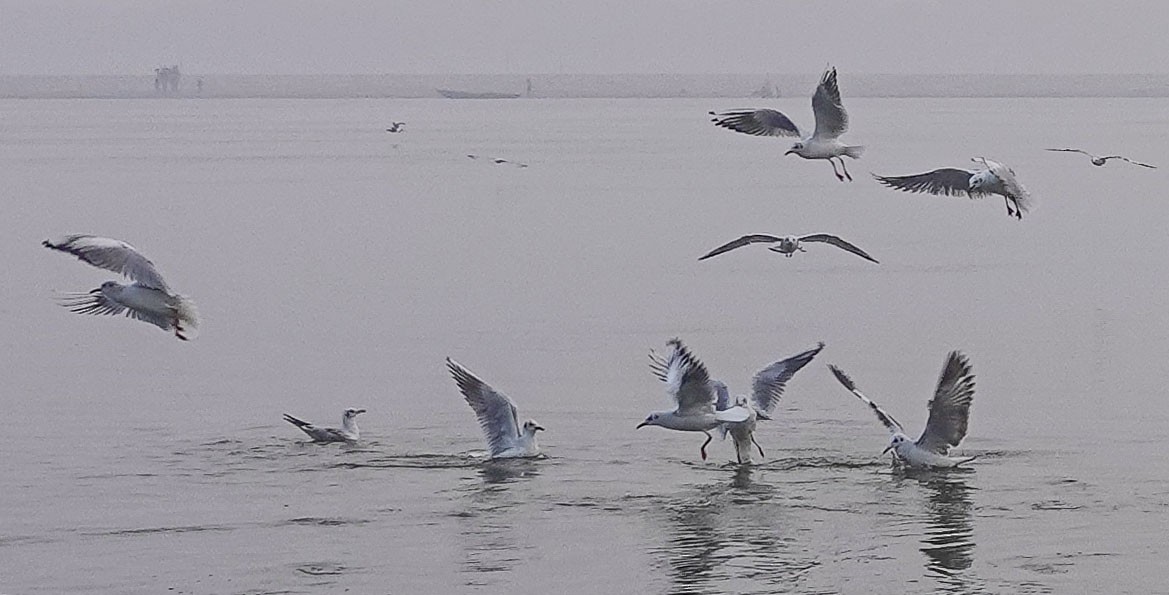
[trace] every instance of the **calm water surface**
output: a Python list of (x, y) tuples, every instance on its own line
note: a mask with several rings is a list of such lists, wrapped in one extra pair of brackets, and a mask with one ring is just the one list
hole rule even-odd
[[(857, 182), (838, 184), (825, 163), (781, 157), (789, 141), (732, 134), (709, 125), (706, 110), (741, 106), (721, 100), (593, 100), (474, 102), (435, 100), (32, 100), (0, 102), (1, 240), (9, 280), (0, 287), (4, 387), (0, 392), (0, 593), (890, 593), (1166, 593), (1169, 417), (1169, 286), (1166, 173), (1041, 151), (1043, 147), (1079, 146), (1169, 165), (1169, 103), (1164, 100), (857, 100), (848, 101), (854, 127), (847, 139), (870, 150), (850, 167)], [(644, 354), (679, 335), (732, 390), (746, 391), (755, 369), (824, 341), (828, 348), (791, 382), (775, 421), (759, 424), (765, 464), (737, 470), (730, 443), (714, 442), (710, 462), (698, 459), (699, 435), (633, 427), (666, 400)], [(125, 238), (153, 258), (174, 287), (196, 299), (204, 319), (201, 338), (186, 345), (141, 322), (72, 315), (53, 302), (60, 292), (87, 290), (112, 276), (40, 247), (40, 240), (70, 232)], [(963, 453), (981, 456), (967, 472), (900, 477), (877, 455), (888, 441), (884, 429), (824, 368), (834, 362), (914, 432), (920, 431), (940, 366), (951, 348), (971, 356), (978, 388)], [(545, 427), (546, 460), (482, 463), (479, 427), (443, 367), (451, 355), (510, 396)], [(976, 154), (1011, 164), (1040, 204), (1022, 223), (1007, 219), (1002, 201), (906, 195), (879, 187), (866, 173), (903, 174), (965, 163)], [(790, 260), (755, 247), (697, 263), (705, 251), (745, 233), (838, 233), (882, 260), (878, 266), (820, 244)], [(358, 447), (307, 446), (280, 413), (336, 424), (345, 406), (366, 407)], [(806, 97), (772, 102), (808, 124)], [(525, 169), (467, 159), (467, 153), (522, 161)], [(408, 121), (404, 135), (382, 132), (391, 119)]]

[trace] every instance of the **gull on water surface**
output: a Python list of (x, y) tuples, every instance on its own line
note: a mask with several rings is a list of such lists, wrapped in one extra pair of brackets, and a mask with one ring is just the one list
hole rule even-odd
[(535, 421), (530, 419), (520, 424), (516, 406), (506, 395), (497, 391), (453, 360), (448, 357), (446, 363), (459, 389), (476, 415), (486, 438), (490, 457), (494, 459), (506, 458), (535, 457), (541, 453), (536, 439), (536, 432), (545, 430)]
[(116, 315), (126, 311), (127, 316), (152, 324), (166, 331), (172, 331), (177, 338), (185, 341), (194, 337), (198, 322), (194, 304), (190, 299), (172, 292), (152, 262), (127, 243), (114, 239), (90, 235), (71, 235), (57, 241), (42, 241), (45, 247), (70, 254), (95, 267), (121, 274), (134, 282), (129, 285), (107, 280), (98, 288), (87, 293), (71, 294), (62, 299), (62, 304), (73, 312), (97, 315)]
[(861, 257), (874, 263), (878, 263), (878, 261), (856, 246), (837, 236), (826, 234), (814, 234), (802, 236), (787, 236), (781, 237), (764, 234), (749, 234), (716, 248), (697, 259), (701, 261), (753, 243), (771, 243), (777, 245), (769, 246), (768, 250), (792, 257), (797, 251), (802, 252), (806, 251), (800, 244), (804, 242), (820, 242), (832, 245)]
[[(745, 421), (724, 423), (719, 428), (723, 438), (729, 433), (733, 439), (739, 464), (752, 463), (752, 444), (757, 448), (761, 457), (765, 457), (763, 450), (754, 437), (757, 419), (770, 420), (783, 394), (786, 383), (799, 370), (810, 362), (825, 346), (822, 342), (815, 348), (769, 365), (755, 374), (752, 384), (752, 392), (750, 396), (743, 395), (737, 396), (732, 404), (727, 385), (718, 379), (711, 382), (716, 395), (715, 411), (723, 411), (735, 407), (742, 407), (750, 413)], [(651, 353), (651, 368), (659, 378), (665, 380), (668, 362), (655, 353)]]
[(903, 176), (880, 176), (873, 174), (878, 181), (892, 188), (909, 192), (959, 196), (964, 193), (971, 198), (979, 198), (995, 194), (1004, 196), (1008, 216), (1015, 216), (1021, 220), (1024, 212), (1029, 211), (1034, 205), (1029, 193), (1017, 180), (1013, 171), (1002, 164), (982, 157), (973, 157), (972, 161), (982, 163), (986, 169), (972, 170), (953, 168), (941, 168), (927, 173)]
[(1156, 166), (1132, 160), (1126, 157), (1118, 155), (1102, 156), (1097, 156), (1083, 150), (1075, 148), (1050, 148), (1044, 150), (1058, 152), (1070, 152), (1079, 153), (1088, 156), (1092, 164), (1096, 166), (1103, 166), (1108, 160), (1117, 159), (1142, 167), (1155, 169)]
[(682, 431), (703, 432), (707, 438), (700, 448), (700, 453), (703, 460), (707, 458), (706, 447), (712, 439), (709, 431), (719, 427), (724, 423), (741, 423), (749, 420), (750, 412), (744, 407), (730, 407), (724, 410), (716, 410), (716, 395), (707, 368), (676, 338), (667, 343), (671, 351), (664, 359), (651, 351), (651, 370), (666, 383), (668, 393), (677, 407), (673, 410), (651, 412), (637, 427), (656, 426)]
[(893, 450), (897, 461), (916, 468), (950, 468), (972, 461), (976, 457), (952, 458), (948, 456), (951, 447), (957, 446), (966, 435), (970, 409), (975, 387), (974, 379), (967, 358), (958, 351), (950, 352), (941, 374), (935, 394), (928, 404), (929, 414), (925, 429), (917, 441), (911, 442), (898, 421), (859, 391), (851, 379), (840, 369), (833, 365), (828, 366), (838, 380), (851, 392), (871, 408), (881, 422), (892, 433), (890, 444), (881, 454)]
[[(830, 67), (824, 73), (812, 98), (812, 106), (815, 119), (815, 127), (813, 133), (794, 143), (785, 154), (795, 154), (805, 159), (824, 159), (829, 161), (839, 181), (853, 180), (845, 167), (842, 155), (854, 159), (860, 158), (864, 147), (843, 145), (838, 139), (848, 129), (848, 117), (841, 100), (835, 68)], [(803, 136), (798, 127), (783, 113), (771, 108), (730, 110), (721, 113), (709, 112), (714, 123), (718, 126), (743, 133), (758, 136)], [(835, 159), (839, 161), (843, 174), (837, 170)]]
[(353, 442), (358, 440), (360, 435), (355, 416), (367, 412), (363, 409), (347, 408), (343, 413), (341, 428), (330, 428), (318, 427), (313, 424), (299, 419), (288, 414), (283, 415), (284, 420), (296, 426), (304, 432), (315, 442), (321, 443), (342, 442)]

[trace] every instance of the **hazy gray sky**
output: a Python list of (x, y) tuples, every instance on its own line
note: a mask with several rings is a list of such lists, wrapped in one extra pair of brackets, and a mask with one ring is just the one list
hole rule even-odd
[(504, 0), (478, 2), (447, 0), (336, 2), (289, 0), (138, 1), (134, 0), (0, 0), (0, 74), (142, 74), (163, 63), (180, 63), (188, 73), (745, 73), (783, 73), (817, 71), (830, 62), (848, 71), (868, 73), (1169, 73), (1169, 1), (1132, 1), (996, 0), (958, 1), (894, 0), (737, 2)]

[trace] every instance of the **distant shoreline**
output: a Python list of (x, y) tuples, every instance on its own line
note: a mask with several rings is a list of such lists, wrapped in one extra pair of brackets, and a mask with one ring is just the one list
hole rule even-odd
[[(184, 73), (177, 92), (155, 91), (154, 75), (104, 75), (76, 76), (0, 75), (0, 98), (60, 98), (135, 99), (161, 97), (330, 99), (334, 98), (440, 98), (438, 89), (464, 91), (470, 94), (517, 95), (521, 98), (736, 98), (768, 101), (777, 90), (780, 98), (809, 98), (817, 80), (817, 74), (702, 75), (638, 74), (606, 75), (231, 75)], [(954, 97), (1021, 97), (1169, 97), (1169, 74), (1013, 75), (964, 74), (960, 75), (891, 75), (869, 74), (850, 75), (841, 72), (841, 87), (845, 97)]]

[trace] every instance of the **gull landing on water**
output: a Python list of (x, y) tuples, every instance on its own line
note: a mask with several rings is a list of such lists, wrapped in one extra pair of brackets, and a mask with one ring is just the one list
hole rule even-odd
[(827, 243), (859, 256), (874, 263), (878, 263), (878, 261), (856, 246), (836, 236), (825, 234), (813, 234), (800, 237), (794, 236), (779, 237), (765, 234), (753, 234), (743, 236), (717, 248), (697, 259), (701, 261), (753, 243), (773, 243), (778, 245), (768, 246), (769, 250), (791, 257), (798, 251), (803, 252), (807, 250), (800, 246), (800, 242), (818, 242)]
[(751, 412), (743, 407), (731, 407), (720, 411), (715, 409), (716, 395), (706, 367), (676, 338), (669, 341), (670, 353), (664, 359), (651, 351), (651, 371), (667, 384), (667, 392), (677, 405), (674, 410), (652, 412), (636, 427), (658, 426), (673, 430), (700, 432), (706, 434), (706, 440), (699, 449), (703, 461), (707, 458), (706, 447), (712, 440), (709, 430), (717, 428), (726, 423), (740, 423), (748, 421)]
[(518, 420), (518, 411), (511, 399), (492, 388), (459, 364), (448, 357), (446, 361), (448, 368), (467, 402), (475, 412), (488, 444), (490, 458), (509, 458), (534, 457), (541, 453), (536, 440), (536, 432), (545, 430), (536, 421), (529, 419), (521, 425)]
[(1092, 164), (1096, 166), (1104, 166), (1108, 160), (1117, 159), (1142, 167), (1155, 169), (1156, 166), (1132, 160), (1128, 158), (1119, 155), (1103, 156), (1096, 156), (1084, 150), (1073, 148), (1052, 148), (1044, 150), (1058, 152), (1070, 152), (1079, 153), (1088, 156)]
[(954, 168), (943, 168), (921, 174), (902, 176), (880, 176), (873, 174), (878, 181), (892, 188), (904, 191), (918, 193), (924, 192), (937, 195), (958, 196), (965, 194), (971, 198), (979, 198), (996, 194), (1004, 197), (1008, 216), (1014, 216), (1021, 220), (1024, 212), (1028, 211), (1035, 206), (1029, 193), (1017, 180), (1013, 171), (1002, 164), (982, 157), (973, 157), (972, 161), (983, 164), (986, 169), (976, 170), (969, 170)]
[(61, 303), (75, 313), (102, 315), (116, 315), (126, 311), (127, 316), (152, 324), (166, 331), (173, 331), (176, 337), (185, 341), (193, 337), (198, 323), (194, 303), (184, 296), (172, 293), (152, 262), (127, 243), (119, 240), (89, 235), (72, 235), (55, 242), (47, 240), (41, 242), (45, 247), (70, 254), (95, 267), (121, 274), (135, 282), (129, 285), (107, 280), (98, 288), (87, 293), (68, 295)]
[(928, 405), (930, 411), (925, 430), (916, 442), (911, 442), (900, 423), (860, 392), (850, 378), (840, 369), (832, 365), (828, 366), (841, 384), (870, 407), (892, 435), (890, 444), (882, 453), (893, 450), (897, 460), (915, 468), (950, 468), (972, 461), (975, 457), (958, 459), (948, 457), (950, 448), (959, 444), (966, 434), (970, 409), (975, 386), (971, 368), (965, 356), (956, 351), (949, 354), (934, 396)]
[[(795, 154), (805, 159), (824, 159), (829, 161), (838, 180), (852, 179), (845, 166), (842, 156), (858, 159), (865, 149), (861, 146), (846, 146), (837, 139), (848, 129), (848, 117), (841, 100), (835, 68), (830, 67), (824, 73), (811, 101), (815, 119), (814, 133), (795, 143), (785, 154)], [(742, 109), (726, 111), (721, 113), (709, 112), (715, 125), (739, 132), (757, 136), (802, 136), (798, 127), (782, 112), (765, 108), (761, 109)], [(840, 162), (842, 173), (837, 170), (835, 159)]]
[(344, 442), (354, 442), (358, 440), (360, 435), (356, 420), (356, 416), (367, 411), (364, 409), (349, 408), (344, 411), (341, 428), (322, 428), (284, 413), (284, 420), (296, 426), (308, 435), (314, 442), (321, 443)]

